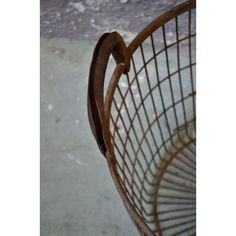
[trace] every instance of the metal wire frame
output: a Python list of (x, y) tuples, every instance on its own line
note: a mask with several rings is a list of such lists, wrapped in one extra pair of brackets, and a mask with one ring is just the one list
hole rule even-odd
[[(196, 209), (195, 202), (196, 146), (195, 142), (196, 138), (195, 83), (195, 40), (196, 36), (194, 22), (195, 1), (188, 1), (169, 11), (155, 20), (142, 31), (127, 48), (119, 33), (114, 32), (103, 35), (96, 46), (91, 65), (88, 89), (88, 113), (91, 128), (100, 149), (107, 159), (112, 178), (120, 194), (130, 216), (134, 222), (140, 234), (149, 236), (158, 235), (196, 235), (195, 219)], [(110, 54), (112, 54), (117, 64), (104, 97), (104, 86), (105, 72)], [(185, 24), (179, 27), (179, 20)]]

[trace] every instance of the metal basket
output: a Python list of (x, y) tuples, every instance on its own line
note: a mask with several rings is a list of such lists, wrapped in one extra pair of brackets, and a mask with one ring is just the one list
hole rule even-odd
[[(196, 67), (195, 44), (196, 35), (195, 24), (195, 1), (188, 1), (175, 7), (152, 22), (138, 34), (127, 48), (122, 38), (117, 32), (107, 33), (100, 38), (95, 49), (90, 70), (88, 90), (88, 113), (90, 125), (94, 136), (101, 151), (107, 160), (113, 180), (116, 186), (129, 214), (141, 235), (196, 235), (196, 207), (195, 203), (196, 195), (195, 187), (196, 165), (196, 159), (195, 142), (196, 138), (195, 83), (195, 71)], [(105, 74), (110, 55), (115, 59), (116, 65), (106, 90), (104, 88)]]

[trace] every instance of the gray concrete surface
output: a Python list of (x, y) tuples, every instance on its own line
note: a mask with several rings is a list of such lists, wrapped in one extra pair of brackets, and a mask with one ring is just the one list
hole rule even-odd
[(57, 39), (51, 40), (41, 39), (41, 236), (71, 236), (86, 235), (90, 236), (109, 235), (136, 235), (136, 230), (128, 216), (116, 190), (112, 182), (106, 162), (100, 153), (90, 131), (87, 119), (86, 103), (87, 83), (87, 77), (93, 46), (81, 41), (73, 41), (62, 39)]
[(63, 38), (77, 39), (94, 40), (105, 31), (108, 31), (114, 29), (119, 30), (127, 39), (131, 33), (135, 33), (139, 31), (155, 18), (174, 6), (186, 0), (147, 0), (149, 1), (141, 0), (41, 0), (40, 9), (41, 9), (40, 14), (41, 18), (40, 22), (41, 26), (41, 37), (52, 38), (58, 37)]
[[(97, 40), (102, 33), (108, 30), (117, 29), (128, 43), (132, 40), (138, 31), (161, 12), (181, 1), (171, 1), (166, 3), (159, 1), (139, 1), (128, 1), (124, 4), (119, 1), (95, 1), (91, 0), (75, 1), (52, 0), (48, 1), (42, 0), (41, 5), (41, 102), (41, 161), (40, 168), (41, 174), (40, 178), (41, 204), (41, 236), (92, 236), (109, 235), (126, 236), (137, 235), (136, 230), (129, 217), (113, 183), (105, 160), (100, 153), (91, 132), (88, 124), (86, 103), (88, 74), (92, 53)], [(74, 3), (82, 2), (79, 6)]]

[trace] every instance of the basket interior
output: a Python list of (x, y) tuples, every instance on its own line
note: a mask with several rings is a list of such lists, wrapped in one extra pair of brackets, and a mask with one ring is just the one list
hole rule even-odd
[(173, 18), (154, 32), (136, 49), (131, 58), (131, 67), (129, 73), (121, 76), (114, 92), (110, 114), (110, 132), (115, 155), (117, 175), (127, 196), (137, 212), (156, 235), (194, 235), (196, 230), (195, 194), (196, 156), (195, 148), (196, 128), (195, 122), (196, 118), (195, 102), (196, 86), (196, 49), (195, 8)]

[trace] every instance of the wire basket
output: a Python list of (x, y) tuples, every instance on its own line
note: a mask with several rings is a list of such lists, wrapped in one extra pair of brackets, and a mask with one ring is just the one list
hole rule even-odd
[[(196, 67), (195, 44), (196, 39), (195, 16), (195, 1), (188, 1), (175, 7), (152, 22), (138, 34), (127, 48), (122, 38), (117, 32), (107, 33), (100, 38), (95, 49), (90, 70), (88, 90), (88, 113), (90, 125), (94, 136), (101, 151), (106, 158), (110, 169), (111, 175), (129, 214), (141, 235), (153, 236), (158, 235), (196, 235), (196, 229), (196, 146), (196, 124), (195, 97), (196, 93), (195, 72)], [(108, 80), (108, 85), (105, 91), (104, 86), (106, 69), (111, 54), (116, 62), (112, 76)]]

